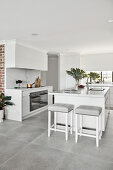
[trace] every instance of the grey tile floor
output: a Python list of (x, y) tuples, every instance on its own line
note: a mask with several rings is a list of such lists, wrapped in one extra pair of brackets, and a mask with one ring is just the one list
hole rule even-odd
[(43, 112), (22, 122), (22, 123), (7, 120), (0, 124), (0, 170), (113, 170), (113, 112), (112, 110), (109, 116), (107, 127), (105, 132), (100, 143), (100, 147), (96, 149), (95, 143), (95, 139), (91, 138), (84, 137), (80, 137), (78, 142), (79, 143), (75, 144), (74, 139), (74, 134), (70, 136), (68, 141), (66, 143), (64, 133), (52, 133), (51, 138), (47, 138), (47, 112)]

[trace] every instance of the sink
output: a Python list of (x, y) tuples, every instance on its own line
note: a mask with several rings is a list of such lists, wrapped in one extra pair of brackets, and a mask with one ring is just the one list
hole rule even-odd
[(104, 91), (106, 89), (102, 88), (90, 88), (91, 91)]
[(70, 90), (66, 89), (68, 90), (64, 90), (64, 93), (68, 93), (75, 94), (80, 94), (80, 91), (72, 89)]

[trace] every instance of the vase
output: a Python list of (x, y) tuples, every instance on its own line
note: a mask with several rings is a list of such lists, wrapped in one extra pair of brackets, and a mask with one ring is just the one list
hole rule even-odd
[(4, 111), (2, 110), (0, 110), (0, 123), (3, 122), (3, 115)]
[(75, 89), (76, 90), (78, 90), (79, 82), (80, 81), (76, 80)]

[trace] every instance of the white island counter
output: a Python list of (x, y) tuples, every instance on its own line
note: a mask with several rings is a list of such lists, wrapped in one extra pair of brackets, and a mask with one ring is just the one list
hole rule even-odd
[[(79, 105), (91, 105), (98, 106), (102, 107), (102, 115), (101, 119), (102, 125), (102, 130), (104, 131), (105, 129), (108, 116), (109, 112), (110, 112), (109, 105), (109, 99), (110, 91), (108, 87), (105, 87), (103, 91), (94, 91), (90, 90), (88, 92), (87, 89), (88, 88), (80, 89), (77, 91), (71, 90), (73, 89), (68, 89), (51, 93), (50, 94), (50, 95), (54, 95), (54, 102), (57, 103), (62, 103), (73, 104), (75, 106), (75, 110)], [(95, 128), (96, 126), (95, 118), (93, 117), (92, 117), (87, 116), (83, 117), (83, 125), (84, 127)], [(64, 115), (62, 114), (58, 113), (57, 119), (57, 123), (64, 124)], [(75, 123), (75, 118), (73, 118), (73, 126)], [(75, 126), (74, 126), (74, 128), (75, 130)], [(101, 87), (100, 89), (102, 90)], [(97, 90), (99, 90), (98, 88)]]

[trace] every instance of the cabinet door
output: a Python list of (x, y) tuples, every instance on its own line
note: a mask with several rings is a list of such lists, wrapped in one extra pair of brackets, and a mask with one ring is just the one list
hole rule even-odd
[(23, 99), (22, 97), (23, 103), (23, 112), (22, 117), (26, 116), (26, 115), (30, 114), (30, 97), (28, 93), (27, 95), (23, 95)]
[(15, 67), (20, 68), (34, 69), (38, 70), (42, 70), (47, 71), (48, 69), (48, 58), (47, 54), (38, 51), (27, 47), (24, 47), (20, 45), (16, 44), (16, 48), (15, 63)]

